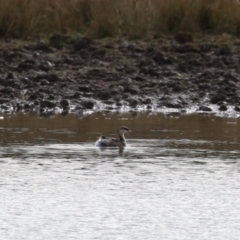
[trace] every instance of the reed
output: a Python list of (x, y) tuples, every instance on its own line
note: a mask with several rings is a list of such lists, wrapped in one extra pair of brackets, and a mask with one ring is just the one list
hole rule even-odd
[(5, 37), (12, 36), (24, 38), (28, 36), (36, 36), (49, 34), (58, 32), (61, 33), (78, 32), (96, 37), (108, 37), (127, 36), (133, 38), (142, 38), (149, 34), (154, 32), (167, 33), (174, 33), (178, 31), (198, 32), (221, 33), (223, 32), (236, 35), (240, 35), (240, 0), (67, 0), (0, 0), (0, 36)]

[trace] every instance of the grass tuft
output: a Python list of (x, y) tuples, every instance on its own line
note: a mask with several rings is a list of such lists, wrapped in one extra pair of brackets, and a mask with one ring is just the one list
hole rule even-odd
[(110, 37), (127, 36), (133, 38), (143, 38), (148, 34), (153, 32), (168, 33), (175, 33), (179, 31), (216, 33), (226, 33), (236, 35), (240, 35), (240, 0), (67, 0), (0, 0), (0, 37), (6, 37), (11, 36), (24, 38), (28, 36), (36, 36), (50, 34), (57, 32), (61, 33), (78, 32), (100, 38), (105, 37)]

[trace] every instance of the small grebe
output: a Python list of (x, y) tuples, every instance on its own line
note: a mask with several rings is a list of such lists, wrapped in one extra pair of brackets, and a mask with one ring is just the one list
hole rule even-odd
[(121, 127), (119, 131), (119, 138), (114, 138), (103, 136), (100, 137), (96, 143), (95, 146), (100, 147), (118, 147), (122, 148), (126, 146), (126, 141), (124, 135), (124, 134), (132, 131), (127, 128), (128, 127)]

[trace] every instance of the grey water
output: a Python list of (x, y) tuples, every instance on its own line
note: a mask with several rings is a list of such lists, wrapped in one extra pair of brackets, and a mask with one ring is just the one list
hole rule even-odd
[[(72, 115), (43, 118), (30, 114), (4, 115), (0, 119), (0, 239), (12, 240), (21, 239), (128, 239), (183, 239), (240, 239), (240, 233), (240, 119), (222, 118), (211, 116), (187, 115), (180, 116), (156, 114), (108, 114), (98, 113), (81, 118)], [(128, 147), (122, 152), (115, 148), (102, 151), (93, 145), (100, 135), (116, 136), (118, 129), (121, 125), (129, 127), (133, 132), (127, 136)]]

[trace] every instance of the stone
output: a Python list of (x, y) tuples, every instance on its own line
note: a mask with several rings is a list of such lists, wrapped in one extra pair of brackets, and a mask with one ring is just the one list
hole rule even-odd
[(82, 106), (87, 109), (93, 109), (94, 105), (94, 102), (90, 100), (83, 100), (81, 103)]
[(49, 109), (56, 107), (56, 104), (50, 101), (44, 100), (42, 101), (40, 101), (40, 107), (43, 108), (51, 108)]
[(220, 112), (221, 111), (227, 111), (227, 106), (223, 104), (219, 107)]
[(60, 106), (64, 109), (68, 109), (69, 107), (69, 101), (65, 99), (62, 99), (60, 102)]
[(211, 112), (212, 110), (210, 107), (206, 106), (200, 106), (198, 110), (201, 111)]
[(214, 104), (215, 104), (221, 101), (224, 101), (226, 97), (222, 94), (221, 93), (217, 93), (215, 94), (210, 98), (210, 102)]
[(124, 88), (124, 92), (127, 93), (133, 94), (134, 95), (139, 93), (140, 91), (138, 87), (136, 86), (128, 86)]

